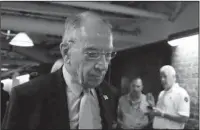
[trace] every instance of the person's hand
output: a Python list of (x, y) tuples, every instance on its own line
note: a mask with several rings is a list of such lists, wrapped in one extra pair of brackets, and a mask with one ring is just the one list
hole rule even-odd
[(151, 107), (155, 107), (155, 100), (152, 94), (153, 93), (147, 93), (146, 95), (147, 101)]
[(115, 121), (113, 121), (112, 125), (112, 129), (116, 129), (117, 127), (117, 122)]
[(124, 124), (121, 124), (121, 128), (124, 129), (131, 129), (131, 126), (128, 126)]
[(150, 113), (151, 116), (162, 116), (163, 115), (163, 111), (157, 108), (153, 108), (153, 109)]

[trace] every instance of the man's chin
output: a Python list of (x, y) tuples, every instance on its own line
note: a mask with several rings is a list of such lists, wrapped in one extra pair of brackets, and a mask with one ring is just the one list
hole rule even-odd
[(164, 88), (164, 90), (169, 90), (171, 88), (167, 85), (165, 85)]
[(89, 85), (86, 87), (90, 88), (94, 88), (100, 85), (102, 81), (103, 80), (100, 80), (96, 81), (90, 81), (86, 84)]

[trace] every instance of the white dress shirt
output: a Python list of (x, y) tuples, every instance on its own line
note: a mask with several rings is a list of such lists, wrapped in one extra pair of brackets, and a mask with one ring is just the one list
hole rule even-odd
[[(80, 110), (81, 95), (82, 91), (83, 93), (83, 88), (78, 83), (74, 82), (71, 76), (67, 71), (65, 67), (63, 66), (62, 70), (64, 78), (65, 81), (68, 87), (67, 87), (66, 91), (68, 102), (69, 117), (70, 123), (70, 129), (77, 129), (79, 124), (79, 115)], [(100, 115), (100, 111), (98, 99), (96, 93), (97, 92), (93, 89), (91, 89), (91, 93), (92, 93), (94, 99), (91, 102), (92, 106), (93, 106), (96, 108), (91, 111), (93, 115), (94, 117), (95, 115), (95, 119), (101, 119)], [(101, 126), (101, 120), (94, 124), (97, 124), (97, 126)], [(85, 120), (87, 120), (87, 117), (85, 117)]]
[[(189, 96), (187, 92), (184, 88), (182, 88), (176, 83), (175, 83), (170, 90), (166, 91), (161, 91), (159, 95), (158, 100), (156, 107), (160, 109), (165, 113), (168, 113), (172, 115), (176, 116), (180, 115), (189, 117), (190, 109), (190, 100)], [(158, 129), (183, 129), (185, 124), (183, 123), (179, 123), (171, 120), (165, 119), (167, 118), (157, 117), (157, 115), (154, 119), (153, 124), (153, 128)]]

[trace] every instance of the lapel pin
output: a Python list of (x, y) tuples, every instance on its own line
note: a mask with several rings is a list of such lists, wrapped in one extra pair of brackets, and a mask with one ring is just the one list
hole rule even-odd
[(108, 98), (108, 96), (107, 95), (103, 95), (104, 99), (107, 100)]

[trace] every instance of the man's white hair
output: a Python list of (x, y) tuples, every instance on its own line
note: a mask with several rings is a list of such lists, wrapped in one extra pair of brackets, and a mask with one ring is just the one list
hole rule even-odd
[(171, 75), (176, 76), (176, 72), (174, 68), (175, 67), (173, 67), (169, 65), (166, 65), (160, 68), (160, 73), (163, 72), (169, 72)]
[(73, 35), (74, 33), (79, 31), (79, 32), (81, 31), (81, 27), (85, 20), (89, 18), (90, 17), (91, 17), (97, 20), (98, 21), (102, 22), (110, 28), (110, 32), (112, 29), (112, 27), (110, 23), (106, 20), (102, 19), (100, 15), (96, 13), (89, 11), (85, 11), (87, 12), (80, 13), (76, 15), (70, 16), (66, 19), (65, 24), (65, 28), (64, 33), (63, 35), (61, 44), (66, 44), (70, 47), (72, 43), (78, 39), (80, 40), (78, 36), (77, 35)]

